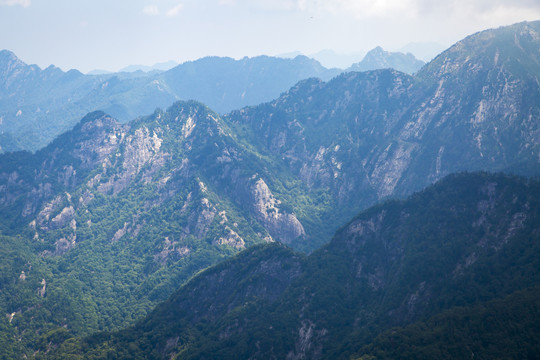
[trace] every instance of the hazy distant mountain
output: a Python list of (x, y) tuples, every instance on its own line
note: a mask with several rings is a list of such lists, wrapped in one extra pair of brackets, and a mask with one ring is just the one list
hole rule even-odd
[[(157, 63), (151, 66), (143, 65), (130, 65), (118, 70), (118, 73), (126, 72), (130, 73), (131, 72), (135, 72), (140, 71), (146, 73), (152, 72), (157, 73), (169, 70), (174, 67), (180, 65), (175, 61), (172, 60), (167, 62)], [(115, 72), (106, 70), (97, 69), (88, 72), (87, 75), (99, 75), (112, 74)]]
[(389, 52), (385, 51), (380, 47), (376, 47), (376, 48), (368, 52), (361, 62), (351, 65), (346, 71), (364, 71), (380, 69), (391, 68), (408, 74), (412, 74), (419, 70), (425, 63), (422, 61), (415, 58), (413, 54), (409, 53), (405, 54), (398, 52)]
[(235, 60), (231, 58), (209, 57), (182, 64), (156, 77), (156, 81), (162, 82), (167, 89), (180, 99), (195, 99), (204, 103), (219, 112), (225, 112), (243, 107), (247, 105), (255, 105), (273, 99), (300, 80), (312, 77), (328, 80), (341, 72), (336, 69), (326, 69), (315, 60), (302, 56), (298, 56), (293, 59), (284, 59), (265, 56), (252, 57)]
[[(387, 196), (410, 193), (452, 172), (467, 170), (481, 170), (500, 171), (510, 169), (526, 174), (538, 174), (540, 167), (540, 87), (537, 79), (540, 75), (540, 35), (540, 21), (494, 30), (489, 30), (464, 39), (437, 57), (414, 76), (391, 70), (345, 73), (326, 83), (315, 80), (301, 82), (280, 98), (270, 103), (233, 112), (227, 116), (238, 129), (249, 128), (246, 134), (262, 153), (283, 159), (289, 168), (310, 187), (328, 189), (342, 212), (349, 206), (373, 201)], [(513, 84), (511, 88), (506, 85), (510, 78)]]
[(314, 60), (303, 57), (292, 59), (283, 59), (264, 56), (239, 60), (228, 58), (211, 57), (185, 63), (160, 74), (137, 71), (91, 76), (72, 70), (66, 73), (53, 66), (43, 70), (34, 65), (30, 66), (23, 63), (11, 52), (3, 50), (0, 54), (0, 135), (0, 151), (11, 151), (21, 149), (36, 150), (45, 145), (57, 135), (73, 126), (80, 118), (90, 111), (103, 110), (124, 122), (141, 115), (151, 113), (156, 107), (165, 108), (178, 99), (195, 99), (203, 102), (220, 112), (225, 112), (248, 105), (255, 105), (275, 98), (300, 80), (311, 77), (318, 77), (327, 80), (338, 74), (340, 70), (328, 70)]
[(85, 97), (89, 91), (99, 86), (103, 82), (103, 78), (86, 76), (76, 70), (65, 72), (51, 65), (47, 68), (42, 70), (37, 65), (28, 65), (19, 60), (12, 52), (3, 49), (0, 53), (0, 132), (11, 139), (11, 142), (1, 143), (0, 147), (2, 151), (8, 151), (20, 149), (36, 149), (36, 146), (41, 146), (55, 136), (71, 127), (78, 119), (89, 110), (90, 106), (79, 106), (79, 101)]
[(130, 65), (119, 70), (118, 72), (134, 72), (139, 70), (144, 72), (161, 71), (166, 71), (171, 69), (179, 65), (176, 61), (171, 60), (167, 62), (157, 63), (151, 66), (139, 65)]

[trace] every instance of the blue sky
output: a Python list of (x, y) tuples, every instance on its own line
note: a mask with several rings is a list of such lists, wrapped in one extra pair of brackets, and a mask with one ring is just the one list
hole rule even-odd
[(379, 45), (388, 50), (396, 50), (412, 42), (435, 42), (447, 46), (476, 31), (522, 21), (540, 19), (540, 0), (256, 0), (0, 0), (0, 49), (11, 50), (24, 61), (44, 67), (53, 64), (65, 70), (75, 68), (84, 72), (94, 69), (116, 70), (131, 64), (149, 65), (170, 60), (181, 62), (209, 55), (240, 57), (264, 54), (273, 55), (297, 51), (310, 55), (327, 48), (340, 53), (364, 52)]

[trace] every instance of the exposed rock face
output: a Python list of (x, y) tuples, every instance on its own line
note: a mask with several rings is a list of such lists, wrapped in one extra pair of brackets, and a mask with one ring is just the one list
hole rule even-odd
[(191, 226), (192, 230), (190, 231), (196, 236), (200, 238), (204, 237), (210, 225), (213, 221), (216, 215), (217, 211), (214, 207), (211, 206), (208, 199), (204, 198), (201, 201), (200, 212), (196, 215), (196, 220), (192, 222)]
[(62, 238), (56, 241), (55, 246), (55, 250), (53, 254), (52, 255), (50, 252), (46, 252), (42, 255), (51, 255), (60, 256), (64, 254), (74, 247), (75, 243), (75, 240), (72, 236), (71, 241), (65, 238)]
[[(48, 146), (33, 155), (22, 153), (16, 153), (8, 156), (20, 158), (16, 166), (20, 167), (22, 163), (27, 163), (23, 167), (33, 166), (35, 168), (29, 172), (25, 171), (24, 176), (20, 176), (17, 170), (11, 170), (4, 165), (0, 170), (0, 203), (7, 205), (20, 201), (24, 201), (20, 214), (27, 218), (35, 215), (39, 210), (43, 213), (37, 217), (43, 220), (43, 216), (49, 215), (51, 208), (57, 200), (52, 199), (63, 191), (71, 191), (81, 185), (87, 175), (105, 160), (111, 153), (117, 149), (118, 142), (126, 128), (118, 124), (115, 120), (101, 112), (96, 112), (88, 115), (71, 131), (60, 137)], [(69, 220), (63, 221), (65, 213), (55, 221), (57, 227), (63, 227)]]
[(261, 220), (273, 238), (285, 243), (289, 243), (294, 240), (300, 237), (305, 236), (305, 232), (303, 227), (294, 214), (284, 213), (280, 212), (279, 205), (279, 200), (275, 199), (267, 185), (261, 177), (253, 185), (251, 191), (251, 195), (256, 218)]
[(39, 213), (37, 217), (37, 221), (40, 227), (44, 228), (46, 231), (48, 228), (48, 224), (51, 219), (51, 215), (55, 212), (64, 200), (64, 196), (60, 195), (54, 198), (51, 202), (47, 203)]
[(186, 138), (190, 135), (196, 125), (192, 117), (188, 117), (185, 123), (182, 127), (182, 135)]
[[(347, 211), (350, 204), (373, 200), (392, 193), (403, 171), (407, 168), (414, 145), (403, 142), (391, 142), (401, 118), (417, 95), (411, 90), (412, 78), (400, 73), (389, 71), (344, 74), (326, 84), (313, 79), (300, 83), (273, 103), (271, 108), (266, 107), (247, 109), (231, 114), (231, 121), (250, 124), (259, 136), (255, 141), (269, 149), (269, 154), (278, 154), (295, 174), (313, 191), (323, 190), (330, 193), (338, 208)], [(381, 107), (381, 101), (392, 103), (392, 111)], [(288, 139), (276, 144), (275, 138)]]
[(122, 142), (128, 128), (127, 126), (118, 124), (116, 120), (103, 113), (96, 116), (95, 119), (83, 120), (80, 125), (80, 129), (75, 128), (75, 131), (79, 130), (80, 134), (73, 134), (78, 137), (78, 141), (73, 152), (73, 156), (81, 161), (81, 166), (84, 168), (92, 169), (103, 162), (107, 157), (117, 150), (119, 144)]
[(185, 246), (179, 246), (180, 242), (172, 240), (172, 242), (167, 236), (164, 240), (162, 248), (160, 252), (154, 255), (154, 259), (159, 262), (163, 265), (168, 261), (174, 261), (186, 256), (190, 254), (190, 249)]
[(115, 233), (111, 240), (111, 242), (113, 242), (117, 241), (124, 236), (127, 232), (129, 223), (126, 222), (121, 229), (118, 229)]
[[(279, 201), (262, 178), (250, 179), (244, 176), (246, 151), (231, 140), (230, 130), (218, 116), (199, 104), (191, 103), (174, 104), (168, 112), (158, 111), (146, 118), (127, 125), (119, 125), (115, 120), (100, 112), (90, 114), (73, 129), (34, 156), (32, 163), (39, 164), (32, 178), (21, 177), (19, 171), (4, 172), (4, 202), (17, 202), (17, 196), (24, 196), (24, 188), (32, 185), (28, 199), (21, 212), (24, 216), (37, 218), (30, 224), (36, 239), (49, 247), (39, 253), (43, 256), (63, 256), (77, 249), (77, 244), (86, 241), (95, 241), (88, 230), (101, 228), (103, 221), (108, 223), (104, 240), (113, 246), (118, 243), (128, 246), (140, 236), (148, 237), (152, 226), (163, 226), (164, 230), (149, 235), (167, 239), (163, 245), (157, 242), (147, 250), (161, 266), (170, 266), (189, 254), (197, 253), (198, 246), (193, 245), (193, 241), (210, 244), (218, 251), (240, 250), (255, 242), (280, 241), (288, 243), (306, 238), (306, 231), (294, 214), (281, 210)], [(97, 207), (103, 206), (115, 203), (131, 205), (111, 205), (123, 218), (116, 220), (116, 213), (94, 216)], [(176, 219), (164, 220), (168, 215), (156, 216), (157, 221), (150, 225), (147, 217), (140, 218), (146, 212), (176, 214)], [(237, 215), (246, 209), (249, 222), (255, 221), (253, 228), (246, 226), (246, 221)], [(243, 187), (245, 196), (235, 196), (234, 188)], [(169, 222), (175, 224), (174, 233), (166, 230)], [(15, 187), (21, 189), (20, 193), (10, 192)], [(53, 188), (67, 190), (55, 194)], [(82, 231), (84, 237), (77, 236)]]
[(116, 194), (125, 189), (139, 172), (148, 164), (151, 166), (145, 171), (144, 178), (151, 179), (152, 174), (159, 170), (164, 164), (166, 154), (160, 153), (160, 148), (163, 140), (157, 136), (156, 132), (151, 133), (147, 127), (142, 127), (135, 130), (134, 134), (126, 136), (125, 140), (121, 142), (123, 149), (122, 153), (116, 153), (124, 159), (121, 165), (114, 162), (107, 161), (103, 162), (104, 173), (111, 167), (121, 166), (122, 170), (117, 176), (99, 184), (98, 191), (105, 195), (112, 191), (112, 194)]
[(44, 297), (46, 293), (46, 281), (44, 278), (41, 283), (42, 287), (38, 289), (38, 294), (40, 297)]
[(226, 234), (214, 242), (219, 245), (228, 245), (233, 247), (237, 249), (244, 249), (245, 247), (245, 243), (243, 239), (233, 230), (227, 226), (226, 226), (225, 230)]
[(413, 152), (416, 146), (412, 144), (402, 142), (404, 143), (394, 143), (388, 146), (379, 156), (370, 177), (371, 184), (377, 189), (377, 194), (379, 198), (383, 198), (393, 194), (399, 181), (410, 164)]
[(66, 207), (57, 215), (51, 220), (51, 224), (52, 228), (60, 228), (65, 226), (68, 222), (71, 223), (75, 215), (75, 211), (73, 207), (74, 206), (70, 206)]
[(322, 339), (327, 333), (327, 329), (316, 330), (315, 324), (308, 320), (304, 320), (301, 324), (295, 344), (295, 349), (290, 351), (287, 355), (286, 359), (291, 360), (296, 360), (312, 358), (315, 359), (321, 357), (322, 350), (323, 348)]

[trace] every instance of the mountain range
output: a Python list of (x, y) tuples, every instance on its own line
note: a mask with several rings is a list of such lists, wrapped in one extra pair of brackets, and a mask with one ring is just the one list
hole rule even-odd
[(237, 60), (229, 58), (209, 57), (179, 65), (168, 71), (146, 73), (142, 72), (93, 75), (85, 75), (75, 70), (65, 72), (53, 66), (43, 70), (34, 65), (26, 65), (11, 52), (3, 50), (0, 54), (0, 144), (3, 151), (26, 149), (34, 151), (41, 148), (57, 136), (75, 125), (78, 120), (87, 113), (99, 109), (108, 113), (123, 122), (168, 106), (178, 99), (196, 99), (207, 104), (217, 111), (224, 112), (247, 105), (253, 105), (273, 99), (300, 80), (314, 76), (328, 79), (339, 73), (338, 69), (328, 70), (315, 61), (302, 56), (294, 59), (284, 59), (262, 56)]
[[(526, 176), (540, 175), (540, 22), (528, 22), (474, 34), (455, 44), (412, 76), (392, 69), (343, 73), (326, 82), (315, 78), (302, 80), (274, 100), (221, 115), (196, 101), (182, 101), (126, 123), (102, 111), (90, 112), (74, 127), (37, 152), (14, 152), (0, 155), (1, 307), (7, 315), (0, 320), (0, 345), (15, 358), (22, 356), (103, 356), (126, 351), (145, 357), (215, 358), (240, 354), (255, 358), (329, 358), (392, 353), (387, 345), (391, 327), (398, 325), (401, 338), (439, 316), (454, 316), (455, 306), (497, 308), (497, 301), (527, 301), (535, 294), (538, 223), (538, 181), (486, 173), (450, 175), (461, 171), (504, 171)], [(29, 68), (13, 59), (10, 74), (34, 73), (38, 81), (61, 80), (68, 74), (56, 69)], [(263, 57), (241, 61), (217, 59), (228, 66), (214, 69), (245, 84), (251, 80), (230, 68), (274, 61)], [(158, 74), (165, 79), (194, 77), (211, 57)], [(113, 77), (99, 91), (149, 80), (144, 77)], [(28, 83), (12, 80), (3, 87), (15, 93), (30, 91)], [(392, 201), (364, 210), (390, 198), (404, 198), (445, 177), (445, 181), (403, 201)], [(72, 89), (88, 78), (74, 71)], [(234, 258), (194, 276), (200, 271), (236, 254)], [(118, 333), (113, 331), (140, 320), (138, 325)], [(262, 79), (276, 73), (256, 69)], [(289, 61), (315, 64), (305, 57)], [(199, 84), (201, 93), (208, 92), (207, 83)], [(82, 337), (103, 330), (94, 337)]]
[[(156, 64), (154, 71), (142, 72), (151, 69), (138, 66), (127, 67), (118, 73), (98, 73), (94, 75), (84, 75), (76, 70), (65, 72), (53, 66), (43, 70), (34, 65), (26, 65), (10, 52), (5, 50), (0, 52), (0, 151), (5, 152), (24, 149), (35, 151), (49, 143), (53, 138), (70, 129), (86, 113), (99, 109), (124, 122), (152, 112), (156, 108), (165, 108), (178, 99), (201, 101), (216, 111), (223, 113), (249, 105), (254, 105), (274, 99), (301, 80), (312, 77), (328, 80), (343, 71), (338, 69), (326, 69), (316, 61), (303, 56), (287, 59), (263, 56), (235, 60), (231, 58), (209, 57), (183, 63), (174, 67), (170, 64)], [(394, 59), (406, 56), (401, 54), (383, 52), (376, 60), (364, 65), (372, 68), (391, 67), (404, 71), (408, 69), (407, 61), (418, 62), (414, 59), (405, 58), (400, 62)]]

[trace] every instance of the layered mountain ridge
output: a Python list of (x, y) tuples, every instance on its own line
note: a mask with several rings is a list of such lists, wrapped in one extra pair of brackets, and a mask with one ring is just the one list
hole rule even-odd
[[(99, 109), (124, 122), (152, 112), (156, 108), (165, 108), (175, 101), (192, 99), (205, 103), (216, 111), (223, 113), (249, 105), (255, 105), (275, 98), (299, 81), (313, 77), (329, 80), (343, 71), (339, 69), (327, 69), (315, 60), (302, 56), (289, 59), (261, 56), (236, 60), (225, 57), (207, 57), (183, 63), (165, 71), (102, 73), (95, 75), (85, 75), (76, 70), (65, 72), (53, 66), (42, 70), (38, 66), (25, 64), (9, 51), (3, 49), (0, 53), (0, 151), (30, 150), (34, 151), (46, 145), (56, 136), (74, 126), (76, 122), (87, 113)], [(373, 61), (366, 59), (361, 70), (369, 70), (389, 67), (408, 72), (414, 58), (400, 53), (389, 53), (381, 50)], [(346, 71), (360, 70), (351, 68)]]
[[(482, 32), (466, 38), (429, 63), (413, 77), (391, 69), (345, 73), (326, 82), (314, 78), (302, 81), (273, 101), (222, 115), (197, 102), (175, 102), (171, 107), (123, 124), (103, 112), (91, 112), (75, 127), (35, 154), (19, 152), (0, 155), (0, 229), (4, 240), (0, 249), (7, 258), (2, 284), (16, 295), (0, 297), (7, 321), (0, 324), (8, 335), (22, 339), (20, 346), (26, 354), (49, 349), (47, 340), (124, 327), (141, 318), (197, 272), (254, 245), (275, 241), (309, 253), (327, 242), (339, 227), (362, 210), (385, 198), (406, 196), (456, 171), (512, 171), (525, 175), (538, 175), (540, 167), (538, 54), (540, 47), (540, 21)], [(261, 267), (234, 298), (235, 279), (225, 297), (235, 299), (227, 309), (212, 315), (217, 319), (235, 308), (241, 316), (241, 299), (270, 295), (274, 302), (290, 284), (278, 285), (281, 276), (293, 280), (304, 273), (304, 258), (286, 249), (283, 260), (269, 261), (269, 267)], [(296, 328), (284, 323), (271, 326), (288, 331), (282, 346), (271, 351), (294, 358), (323, 356), (324, 342), (346, 338), (346, 334), (328, 335), (329, 327), (317, 325), (320, 319), (330, 320), (316, 311)], [(417, 282), (409, 283), (420, 298), (417, 312), (388, 299), (386, 311), (395, 311), (389, 319), (373, 309), (362, 322), (378, 317), (373, 326), (404, 325), (447, 307), (431, 308), (429, 295), (443, 289), (437, 283), (425, 295)], [(505, 233), (512, 239), (511, 228), (521, 229), (533, 216), (522, 202), (495, 219), (502, 225), (474, 226), (473, 236), (485, 234), (489, 249), (503, 246)], [(385, 288), (394, 278), (386, 278), (384, 261), (395, 254), (381, 252), (381, 264), (374, 264), (357, 278), (372, 292)], [(343, 281), (325, 273), (326, 260), (308, 272), (337, 285)], [(411, 290), (392, 286), (395, 300)], [(487, 217), (494, 208), (487, 199), (481, 210)], [(267, 269), (277, 277), (257, 283)], [(207, 345), (196, 344), (190, 351), (208, 351)], [(315, 259), (333, 246), (329, 245), (309, 258)], [(312, 336), (291, 345), (300, 334)], [(506, 186), (503, 177), (488, 180)], [(476, 210), (475, 202), (458, 208)], [(365, 328), (350, 325), (353, 332), (364, 332)], [(486, 180), (482, 176), (455, 183)], [(295, 310), (296, 294), (287, 306)], [(462, 212), (449, 212), (450, 218), (462, 216)], [(330, 293), (341, 294), (345, 290), (334, 287)], [(260, 249), (283, 248), (278, 243)], [(286, 270), (271, 269), (286, 262)], [(169, 352), (180, 351), (172, 341)], [(505, 196), (500, 209), (509, 207)], [(429, 219), (430, 210), (418, 218)], [(353, 339), (368, 339), (364, 333)], [(498, 289), (493, 297), (504, 296)], [(335, 238), (346, 237), (341, 230)], [(439, 232), (430, 228), (426, 235)]]
[(294, 59), (285, 59), (262, 56), (237, 60), (224, 57), (208, 57), (182, 64), (162, 73), (119, 73), (96, 75), (85, 75), (75, 70), (64, 72), (53, 66), (43, 70), (35, 65), (27, 65), (6, 49), (0, 52), (0, 141), (3, 152), (25, 149), (34, 151), (46, 145), (56, 136), (72, 127), (86, 113), (100, 109), (123, 122), (153, 112), (155, 108), (165, 108), (177, 100), (196, 99), (207, 104), (217, 111), (224, 112), (247, 105), (253, 105), (273, 99), (300, 80), (313, 76), (329, 79), (338, 74), (341, 70), (324, 68), (316, 61), (300, 55)]

